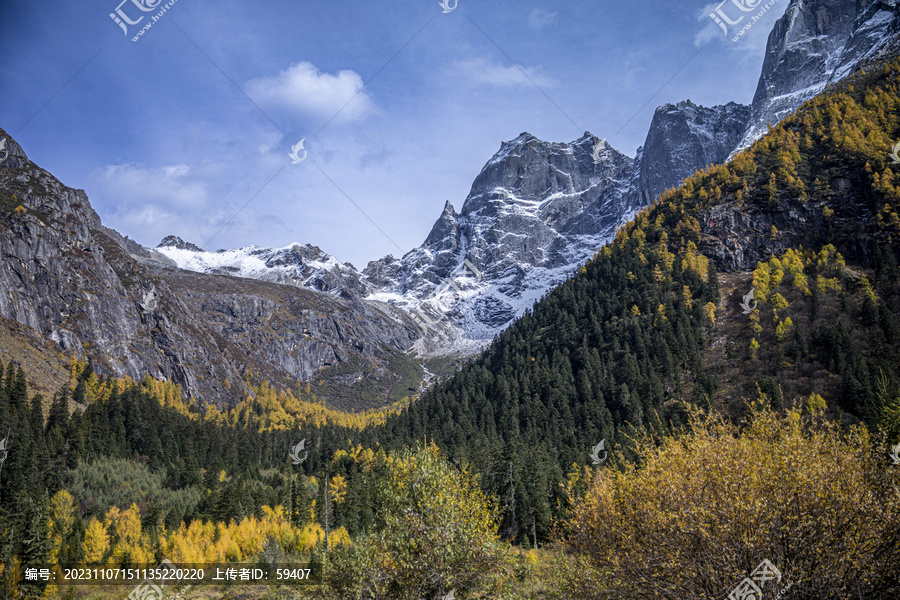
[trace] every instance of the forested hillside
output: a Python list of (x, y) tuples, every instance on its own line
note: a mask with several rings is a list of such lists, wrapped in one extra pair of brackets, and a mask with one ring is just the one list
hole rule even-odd
[(723, 597), (764, 560), (778, 566), (781, 598), (890, 600), (900, 594), (900, 472), (886, 451), (900, 452), (900, 186), (900, 157), (890, 157), (900, 133), (900, 60), (863, 71), (810, 102), (731, 162), (699, 172), (640, 213), (581, 269), (496, 339), (486, 352), (408, 407), (403, 402), (367, 413), (349, 414), (325, 408), (308, 387), (289, 390), (247, 372), (245, 400), (222, 411), (202, 397), (184, 401), (180, 386), (148, 377), (139, 382), (97, 375), (90, 363), (72, 358), (67, 380), (50, 399), (28, 389), (28, 364), (0, 364), (0, 523), (0, 596), (8, 598), (75, 596), (75, 591), (21, 581), (24, 567), (83, 562), (120, 567), (160, 562), (221, 564), (248, 561), (270, 565), (287, 559), (321, 565), (322, 583), (297, 593), (295, 598), (397, 600), (429, 598), (541, 598), (693, 600)]
[[(888, 155), (900, 134), (900, 64), (893, 62), (863, 72), (813, 100), (730, 163), (701, 171), (646, 209), (574, 277), (539, 301), (531, 312), (498, 337), (486, 353), (386, 425), (381, 436), (397, 447), (425, 438), (435, 441), (452, 459), (471, 461), (484, 476), (485, 485), (506, 506), (505, 534), (512, 539), (546, 538), (553, 516), (561, 516), (560, 486), (573, 463), (589, 465), (591, 449), (604, 438), (613, 462), (633, 458), (627, 434), (641, 427), (658, 433), (683, 424), (687, 404), (740, 416), (748, 402), (763, 398), (775, 409), (808, 405), (841, 420), (896, 428), (900, 374), (897, 340), (900, 293), (897, 264), (900, 236), (900, 189), (894, 184), (900, 168)], [(725, 276), (741, 291), (722, 299), (718, 271), (744, 265), (755, 272)], [(755, 310), (748, 316), (741, 314), (741, 297), (755, 288)], [(727, 359), (713, 360), (716, 345), (727, 349)]]

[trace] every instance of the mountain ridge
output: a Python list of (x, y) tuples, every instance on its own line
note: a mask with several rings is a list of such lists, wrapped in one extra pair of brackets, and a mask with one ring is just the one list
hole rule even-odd
[[(750, 105), (732, 103), (706, 108), (687, 100), (656, 108), (645, 142), (631, 159), (588, 132), (573, 142), (545, 142), (526, 132), (501, 144), (500, 149), (486, 162), (457, 214), (449, 200), (422, 244), (398, 259), (390, 255), (370, 263), (362, 271), (336, 267), (328, 292), (339, 293), (344, 284), (350, 293), (393, 304), (418, 318), (428, 339), (417, 347), (424, 355), (478, 351), (547, 292), (577, 271), (596, 249), (612, 240), (617, 225), (627, 222), (640, 209), (702, 168), (729, 160), (816, 93), (859, 69), (862, 64), (889, 50), (900, 28), (896, 3), (887, 1), (819, 0), (812, 2), (793, 0), (771, 31), (756, 91)], [(329, 277), (323, 273), (308, 279), (287, 273), (262, 274), (257, 270), (250, 275), (305, 286)], [(450, 275), (460, 270), (467, 260), (484, 278), (466, 282)], [(189, 269), (192, 262), (183, 260), (178, 265)], [(595, 184), (604, 188), (601, 194), (591, 190)]]
[[(140, 378), (146, 375), (182, 384), (183, 394), (226, 403), (251, 392), (247, 379), (266, 380), (285, 389), (303, 381), (327, 379), (330, 368), (340, 380), (367, 381), (381, 390), (378, 405), (400, 400), (394, 386), (406, 376), (388, 366), (405, 361), (399, 371), (421, 370), (408, 356), (472, 355), (482, 349), (551, 290), (567, 280), (660, 190), (676, 186), (694, 164), (721, 156), (738, 135), (747, 108), (732, 104), (707, 109), (687, 101), (658, 109), (646, 144), (631, 159), (588, 132), (570, 143), (545, 143), (527, 132), (503, 144), (478, 175), (458, 212), (449, 201), (423, 243), (398, 259), (389, 255), (359, 270), (309, 245), (200, 254), (186, 241), (168, 237), (159, 249), (147, 249), (103, 226), (83, 190), (72, 190), (29, 161), (20, 145), (7, 134), (9, 157), (0, 167), (0, 250), (5, 258), (0, 275), (0, 316), (24, 325), (53, 342), (66, 354), (95, 358), (98, 372)], [(801, 56), (807, 46), (788, 43), (819, 26), (809, 11), (839, 10), (832, 24), (840, 34), (840, 57), (829, 62), (829, 74), (859, 70), (860, 60), (892, 48), (896, 18), (892, 3), (874, 2), (850, 9), (847, 0), (804, 4), (797, 0), (769, 39), (776, 56)], [(723, 258), (722, 267), (741, 269), (775, 247), (767, 242), (744, 247), (741, 255), (727, 245), (743, 243), (731, 234), (740, 224), (782, 232), (768, 236), (784, 245), (795, 218), (822, 226), (825, 216), (800, 205), (780, 216), (734, 212), (704, 214), (704, 223), (685, 222), (684, 227), (715, 227), (717, 242), (703, 239), (704, 250)], [(776, 81), (789, 62), (770, 62), (760, 81)], [(667, 148), (683, 148), (683, 160), (666, 162)], [(807, 79), (822, 75), (822, 62), (812, 62)], [(655, 177), (642, 179), (641, 164), (653, 165)], [(200, 273), (183, 269), (186, 260), (198, 260)], [(836, 191), (846, 189), (848, 177), (835, 177)], [(678, 141), (664, 135), (681, 127), (686, 131)], [(332, 394), (325, 401), (344, 402)]]
[(252, 392), (249, 384), (265, 379), (280, 389), (292, 389), (302, 380), (327, 377), (327, 368), (351, 362), (361, 363), (374, 380), (381, 380), (387, 404), (393, 384), (402, 378), (386, 366), (410, 348), (419, 335), (416, 323), (391, 307), (298, 287), (220, 274), (206, 274), (177, 269), (171, 261), (103, 226), (84, 191), (68, 188), (47, 171), (33, 164), (9, 134), (0, 128), (11, 154), (0, 166), (0, 278), (0, 316), (23, 325), (54, 343), (64, 355), (93, 360), (96, 373), (142, 379), (146, 376), (181, 384), (184, 395), (212, 403), (231, 403)]

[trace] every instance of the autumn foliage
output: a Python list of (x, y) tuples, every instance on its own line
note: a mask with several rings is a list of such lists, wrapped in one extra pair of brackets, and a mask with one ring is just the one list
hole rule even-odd
[[(579, 598), (690, 599), (723, 598), (767, 558), (782, 572), (783, 598), (895, 599), (900, 589), (900, 494), (894, 486), (900, 482), (900, 469), (891, 469), (881, 447), (863, 427), (842, 433), (834, 426), (792, 411), (781, 417), (767, 410), (755, 410), (742, 428), (715, 417), (693, 417), (692, 432), (655, 441), (647, 437), (636, 441), (639, 461), (618, 471), (598, 470), (587, 493), (572, 500), (575, 505), (560, 531), (561, 543), (574, 560), (564, 563), (560, 579), (564, 594)], [(765, 595), (778, 593), (778, 586), (772, 583)]]
[(365, 458), (378, 489), (377, 529), (372, 533), (337, 551), (326, 575), (329, 598), (364, 598), (374, 600), (410, 600), (444, 597), (452, 591), (459, 598), (499, 597), (509, 583), (509, 550), (498, 540), (496, 515), (474, 476), (466, 469), (455, 469), (441, 454), (435, 445), (422, 448), (405, 450), (395, 455), (387, 455), (382, 452)]
[[(155, 540), (142, 531), (139, 508), (133, 505), (124, 512), (115, 507), (111, 508), (103, 520), (92, 518), (87, 527), (83, 544), (84, 560), (88, 563), (107, 563), (111, 566), (145, 565), (157, 562), (162, 556), (178, 564), (221, 564), (239, 562), (255, 557), (261, 553), (267, 541), (275, 540), (281, 553), (307, 554), (324, 540), (324, 531), (316, 524), (307, 524), (301, 527), (293, 527), (282, 506), (262, 508), (264, 517), (249, 516), (239, 522), (219, 523), (196, 520), (189, 525), (183, 524), (176, 530), (164, 533)], [(347, 539), (346, 532), (338, 531), (332, 540), (333, 544)]]

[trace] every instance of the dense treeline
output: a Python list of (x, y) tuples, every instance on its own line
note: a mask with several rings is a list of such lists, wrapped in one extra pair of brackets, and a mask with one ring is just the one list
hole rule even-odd
[[(98, 547), (115, 552), (117, 524), (129, 514), (139, 522), (136, 548), (151, 549), (131, 555), (156, 560), (163, 559), (162, 534), (196, 522), (240, 524), (245, 517), (260, 519), (277, 529), (284, 526), (263, 507), (282, 507), (288, 523), (295, 528), (326, 523), (320, 509), (325, 489), (318, 481), (331, 470), (331, 459), (337, 447), (346, 446), (348, 429), (329, 424), (288, 431), (266, 429), (264, 419), (249, 419), (236, 425), (216, 423), (222, 416), (203, 417), (191, 413), (165, 384), (125, 384), (108, 379), (97, 379), (88, 364), (73, 369), (73, 382), (54, 396), (46, 416), (41, 395), (29, 396), (24, 369), (11, 363), (0, 370), (0, 422), (6, 426), (0, 486), (0, 554), (5, 564), (40, 565), (53, 559), (65, 562), (108, 558)], [(301, 465), (292, 465), (290, 450), (304, 438), (309, 442)], [(339, 510), (328, 515), (328, 528), (339, 529), (344, 518)], [(318, 535), (314, 529), (294, 546), (311, 547)], [(69, 412), (73, 398), (89, 404)], [(100, 397), (92, 401), (84, 390), (91, 386)], [(65, 530), (59, 530), (60, 514), (65, 514)], [(15, 570), (5, 569), (6, 576), (13, 577)]]
[[(71, 395), (69, 386), (57, 395), (45, 420), (41, 415), (39, 395), (29, 400), (23, 370), (10, 365), (0, 381), (0, 411), (13, 425), (0, 490), (0, 594), (27, 599), (56, 592), (20, 582), (24, 567), (49, 563), (97, 562), (122, 567), (170, 559), (177, 564), (255, 561), (265, 565), (286, 555), (320, 559), (328, 547), (323, 588), (312, 588), (302, 597), (331, 599), (444, 597), (453, 590), (457, 597), (528, 598), (536, 576), (543, 593), (579, 598), (646, 597), (664, 580), (674, 582), (670, 593), (699, 598), (724, 591), (764, 557), (771, 557), (791, 578), (795, 592), (815, 588), (822, 597), (888, 597), (896, 587), (896, 557), (900, 547), (900, 515), (894, 495), (899, 474), (882, 455), (884, 440), (858, 428), (845, 437), (813, 404), (779, 417), (770, 411), (773, 401), (763, 393), (741, 429), (712, 418), (705, 424), (689, 413), (691, 434), (657, 434), (647, 427), (630, 449), (639, 459), (614, 468), (573, 468), (561, 492), (571, 508), (563, 513), (564, 528), (550, 538), (563, 552), (524, 555), (498, 542), (499, 528), (508, 526), (470, 468), (453, 466), (434, 445), (417, 444), (392, 454), (340, 441), (341, 430), (315, 429), (305, 433), (324, 440), (307, 458), (326, 479), (300, 474), (278, 450), (290, 433), (215, 425), (166, 405), (141, 385), (129, 386), (68, 415), (62, 399)], [(838, 582), (853, 578), (859, 590), (819, 583), (819, 571)], [(803, 501), (805, 521), (796, 522), (795, 502)], [(206, 459), (222, 470), (194, 468)], [(762, 522), (772, 531), (764, 536), (756, 529)], [(701, 568), (707, 579), (687, 576)], [(675, 561), (659, 561), (662, 549)], [(797, 534), (775, 535), (787, 527)]]
[[(829, 410), (829, 417), (847, 420), (847, 415), (861, 419), (874, 429), (879, 428), (892, 435), (900, 435), (897, 379), (900, 362), (900, 331), (898, 283), (900, 276), (892, 256), (878, 261), (869, 276), (847, 265), (833, 245), (827, 245), (818, 252), (789, 250), (783, 255), (760, 263), (753, 273), (753, 288), (758, 306), (749, 316), (740, 318), (741, 324), (728, 339), (726, 354), (728, 362), (740, 364), (740, 373), (729, 377), (741, 382), (744, 397), (754, 397), (758, 391), (769, 396), (775, 408), (781, 409), (800, 399), (798, 406)], [(732, 412), (740, 412), (740, 407), (731, 405)], [(728, 373), (729, 369), (716, 369), (717, 373)]]

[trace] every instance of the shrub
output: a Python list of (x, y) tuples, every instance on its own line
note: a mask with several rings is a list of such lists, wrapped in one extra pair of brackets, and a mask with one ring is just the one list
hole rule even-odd
[(805, 404), (804, 413), (809, 414), (813, 414), (827, 410), (827, 404), (824, 398), (815, 392), (808, 397)]
[(336, 548), (326, 571), (327, 597), (405, 600), (442, 597), (454, 590), (457, 597), (502, 597), (511, 579), (511, 559), (505, 546), (498, 541), (496, 516), (476, 480), (466, 469), (458, 470), (449, 464), (435, 445), (390, 456), (381, 453), (369, 468), (378, 471), (377, 531), (351, 545)]
[(900, 481), (900, 470), (891, 470), (865, 428), (854, 428), (842, 436), (833, 424), (823, 424), (792, 411), (782, 418), (765, 409), (752, 411), (743, 430), (717, 417), (693, 417), (691, 433), (664, 438), (658, 445), (649, 439), (635, 440), (640, 462), (617, 472), (600, 470), (584, 497), (572, 498), (573, 510), (560, 531), (560, 542), (574, 557), (560, 585), (567, 597), (687, 600), (726, 596), (766, 558), (782, 572), (784, 579), (763, 592), (768, 596), (781, 588), (784, 598), (885, 600), (900, 595), (900, 503), (892, 486)]

